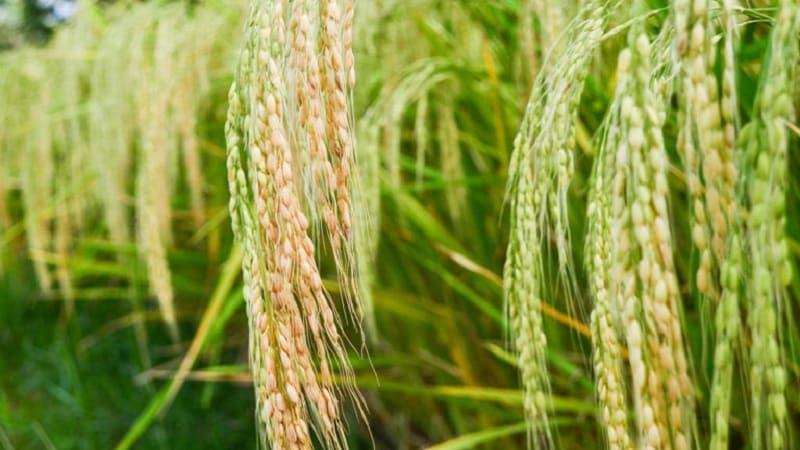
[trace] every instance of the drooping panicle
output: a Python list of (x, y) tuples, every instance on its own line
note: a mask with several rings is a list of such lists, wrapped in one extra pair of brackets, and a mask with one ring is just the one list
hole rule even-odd
[[(258, 418), (264, 441), (274, 448), (312, 448), (312, 433), (316, 433), (323, 444), (331, 448), (346, 448), (341, 400), (345, 396), (355, 401), (356, 408), (363, 408), (354, 390), (336, 306), (322, 283), (322, 276), (317, 260), (318, 247), (311, 236), (324, 236), (336, 265), (347, 313), (358, 318), (358, 282), (353, 248), (360, 221), (352, 219), (351, 200), (356, 172), (349, 91), (352, 87), (352, 58), (348, 25), (352, 17), (352, 4), (345, 8), (335, 0), (259, 1), (251, 2), (246, 41), (235, 80), (230, 92), (228, 118), (226, 126), (228, 177), (232, 225), (243, 250), (244, 291), (250, 325), (250, 362), (254, 377)], [(335, 382), (334, 360), (344, 383)]]

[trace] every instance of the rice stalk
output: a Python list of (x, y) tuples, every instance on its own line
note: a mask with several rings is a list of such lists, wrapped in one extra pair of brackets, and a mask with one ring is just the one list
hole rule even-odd
[(569, 2), (551, 2), (544, 0), (532, 0), (531, 5), (539, 24), (538, 45), (541, 52), (540, 59), (545, 60), (548, 52), (554, 53), (558, 53), (559, 40), (562, 33), (568, 20), (569, 14), (574, 11), (569, 11)]
[(41, 81), (45, 76), (42, 68), (27, 61), (24, 69), (29, 82), (27, 86), (33, 96), (30, 100), (30, 118), (36, 129), (28, 139), (24, 140), (21, 162), (21, 187), (25, 216), (25, 226), (29, 251), (33, 258), (34, 269), (41, 291), (45, 294), (50, 294), (53, 288), (52, 275), (45, 261), (45, 255), (50, 251), (52, 243), (52, 217), (48, 212), (53, 192), (52, 182), (55, 170), (52, 155), (52, 133), (49, 127), (48, 115), (51, 111), (52, 99), (49, 87)]
[[(371, 2), (369, 8), (360, 8), (357, 30), (367, 42), (364, 46), (373, 45), (374, 49), (361, 55), (362, 65), (369, 68), (369, 81), (384, 79), (380, 86), (380, 92), (358, 120), (371, 123), (381, 128), (385, 145), (381, 160), (387, 172), (388, 185), (394, 190), (402, 189), (404, 175), (401, 166), (403, 122), (412, 105), (416, 106), (414, 116), (414, 138), (416, 142), (416, 167), (414, 179), (418, 184), (422, 182), (422, 166), (427, 159), (431, 135), (439, 135), (440, 124), (428, 119), (435, 103), (448, 103), (466, 89), (458, 83), (459, 67), (468, 67), (472, 70), (484, 70), (480, 55), (485, 36), (477, 27), (470, 10), (471, 4), (458, 2), (446, 5), (430, 0), (413, 0), (409, 2)], [(411, 9), (430, 10), (423, 24), (405, 12)], [(430, 29), (436, 35), (431, 39), (409, 39), (413, 34), (410, 30), (420, 31)], [(436, 99), (432, 98), (436, 88), (441, 88), (448, 93)], [(371, 61), (376, 55), (380, 55), (378, 61)]]
[[(677, 36), (677, 52), (682, 53), (681, 94), (680, 128), (679, 143), (686, 165), (688, 185), (692, 207), (692, 238), (700, 253), (700, 262), (696, 277), (697, 290), (703, 295), (714, 300), (719, 301), (720, 290), (717, 278), (718, 266), (726, 257), (726, 240), (733, 216), (734, 187), (736, 179), (736, 173), (731, 155), (732, 149), (732, 130), (723, 121), (723, 106), (726, 108), (726, 121), (731, 119), (730, 100), (732, 79), (723, 80), (723, 95), (727, 96), (726, 105), (722, 105), (717, 80), (713, 70), (716, 62), (717, 48), (711, 41), (718, 31), (710, 15), (708, 2), (704, 0), (675, 2), (674, 7)], [(734, 63), (730, 48), (724, 48), (723, 53), (723, 64), (731, 68), (724, 70), (724, 77), (730, 78)], [(728, 29), (734, 25), (729, 18), (725, 25)], [(729, 37), (735, 30), (726, 30)]]
[[(232, 225), (243, 248), (244, 293), (250, 324), (250, 360), (253, 373), (262, 443), (277, 448), (312, 448), (311, 429), (327, 447), (346, 448), (341, 401), (342, 395), (353, 400), (361, 411), (362, 405), (354, 389), (336, 313), (330, 297), (322, 285), (313, 242), (308, 234), (312, 225), (303, 209), (303, 202), (316, 203), (312, 217), (319, 216), (335, 260), (349, 313), (354, 316), (358, 310), (352, 233), (352, 226), (350, 197), (355, 169), (351, 116), (347, 93), (354, 83), (349, 25), (352, 18), (352, 5), (328, 1), (306, 0), (290, 3), (279, 0), (252, 1), (246, 39), (236, 80), (231, 89), (226, 129)], [(330, 361), (339, 363), (345, 385), (335, 386)]]
[[(6, 126), (0, 128), (0, 165), (0, 235), (4, 235), (7, 229), (12, 226), (12, 219), (8, 199), (13, 187), (12, 175), (18, 166), (17, 159), (10, 150), (14, 142), (13, 136), (10, 130), (17, 126), (20, 114), (11, 114), (9, 109), (0, 107), (0, 119)], [(0, 83), (5, 86), (19, 86), (19, 83), (13, 83), (15, 77), (10, 70), (0, 71)], [(6, 255), (6, 246), (4, 242), (0, 247), (0, 276), (6, 275), (4, 262)], [(7, 101), (14, 102), (18, 100), (18, 90), (10, 88), (6, 92)], [(7, 65), (11, 58), (2, 58), (2, 64)]]
[(174, 150), (171, 144), (170, 129), (164, 125), (170, 122), (169, 108), (170, 96), (173, 89), (172, 74), (174, 70), (172, 53), (177, 45), (177, 37), (172, 31), (177, 25), (178, 18), (173, 10), (151, 25), (154, 29), (154, 43), (144, 42), (138, 43), (136, 53), (141, 52), (141, 69), (133, 80), (137, 85), (135, 104), (137, 109), (140, 150), (138, 156), (135, 198), (136, 204), (137, 242), (147, 268), (151, 290), (158, 302), (160, 310), (173, 338), (178, 340), (178, 332), (174, 309), (174, 296), (169, 265), (166, 257), (167, 247), (172, 244), (171, 170), (170, 160)]
[(428, 150), (429, 135), (428, 128), (429, 96), (425, 93), (417, 103), (414, 126), (414, 133), (416, 142), (415, 179), (416, 186), (419, 190), (423, 181), (423, 172), (426, 166), (426, 158)]
[(461, 155), (461, 149), (458, 136), (459, 130), (455, 118), (453, 98), (441, 101), (442, 105), (437, 111), (437, 134), (441, 164), (442, 175), (450, 184), (445, 192), (445, 198), (448, 211), (454, 224), (460, 224), (464, 217), (469, 215), (468, 206), (467, 191), (463, 185), (465, 175)]
[(220, 35), (225, 29), (226, 17), (206, 8), (196, 8), (192, 11), (193, 17), (187, 14), (184, 21), (185, 27), (181, 34), (181, 40), (174, 55), (179, 59), (178, 65), (181, 69), (177, 78), (172, 108), (180, 141), (180, 152), (183, 157), (183, 165), (186, 177), (186, 185), (189, 191), (189, 204), (193, 221), (196, 227), (201, 226), (206, 217), (205, 183), (203, 172), (203, 160), (197, 137), (199, 133), (197, 119), (201, 104), (211, 91), (210, 78), (213, 58), (220, 58), (215, 47), (219, 46)]
[(510, 221), (511, 229), (504, 270), (504, 301), (513, 333), (525, 395), (525, 413), (529, 428), (529, 435), (535, 448), (553, 448), (555, 444), (548, 423), (547, 404), (550, 390), (545, 359), (546, 338), (543, 330), (541, 310), (542, 298), (545, 294), (544, 246), (547, 237), (552, 236), (556, 243), (560, 272), (566, 276), (571, 265), (568, 247), (569, 235), (566, 225), (567, 193), (573, 172), (573, 152), (576, 132), (572, 126), (591, 56), (601, 41), (605, 20), (615, 4), (604, 2), (591, 2), (582, 8), (563, 36), (575, 35), (562, 53), (553, 55), (552, 70), (540, 74), (532, 90), (519, 133), (516, 138), (509, 168)]
[[(607, 127), (604, 131), (591, 180), (592, 184), (587, 211), (589, 226), (587, 236), (586, 264), (591, 282), (591, 292), (594, 298), (594, 307), (590, 317), (593, 355), (598, 397), (609, 450), (633, 450), (635, 442), (631, 439), (628, 420), (627, 382), (623, 370), (622, 344), (619, 338), (621, 315), (617, 312), (622, 308), (613, 290), (612, 269), (612, 230), (611, 199), (606, 188), (612, 181), (613, 149), (620, 145), (619, 120), (618, 102), (608, 115)], [(616, 97), (621, 97), (620, 89), (627, 84), (623, 82), (618, 85)], [(618, 80), (624, 80), (627, 74), (623, 72), (618, 74)]]
[[(742, 325), (740, 313), (741, 295), (741, 278), (745, 276), (741, 235), (742, 224), (737, 209), (738, 197), (734, 196), (731, 200), (731, 208), (728, 223), (730, 227), (727, 254), (719, 259), (721, 298), (715, 314), (715, 326), (714, 369), (709, 401), (710, 431), (709, 447), (713, 450), (722, 450), (729, 448), (729, 419), (733, 394), (732, 383), (735, 357), (740, 335), (739, 330)], [(736, 157), (733, 152), (738, 124), (735, 73), (736, 26), (734, 12), (737, 3), (730, 0), (722, 1), (723, 54), (722, 88), (720, 101), (721, 125), (723, 132), (723, 154), (727, 153), (734, 162)], [(737, 187), (741, 190), (742, 182), (739, 178)]]
[(132, 89), (134, 85), (126, 68), (130, 64), (142, 66), (141, 38), (145, 33), (135, 31), (137, 23), (143, 26), (147, 23), (145, 8), (136, 8), (104, 30), (96, 50), (90, 83), (91, 89), (89, 96), (89, 130), (93, 170), (96, 175), (97, 192), (109, 238), (115, 243), (131, 242), (132, 232), (129, 220), (130, 213), (126, 199), (130, 171), (133, 161), (131, 143), (135, 135), (137, 119), (131, 114), (135, 112)]
[(619, 118), (610, 120), (607, 132), (613, 137), (620, 135), (611, 170), (613, 174), (612, 215), (612, 242), (616, 243), (613, 247), (612, 292), (621, 301), (623, 334), (626, 338), (630, 365), (637, 439), (644, 448), (689, 448), (694, 438), (694, 407), (692, 397), (693, 390), (682, 338), (680, 297), (673, 259), (673, 250), (668, 208), (669, 188), (667, 180), (668, 161), (662, 130), (666, 116), (665, 103), (669, 97), (668, 84), (673, 68), (664, 49), (670, 35), (667, 27), (652, 45), (641, 21), (636, 21), (629, 32), (629, 47), (620, 53), (618, 72)]
[(57, 112), (64, 117), (54, 124), (61, 134), (58, 140), (62, 175), (55, 180), (58, 185), (55, 190), (65, 198), (70, 224), (69, 229), (70, 241), (74, 236), (82, 234), (88, 225), (87, 221), (95, 200), (91, 192), (87, 192), (81, 187), (89, 184), (90, 178), (87, 168), (91, 167), (91, 158), (87, 114), (84, 104), (92, 64), (91, 53), (100, 31), (96, 18), (97, 12), (94, 2), (85, 2), (74, 21), (58, 31), (50, 47), (58, 55), (64, 55), (52, 61), (53, 72), (59, 74), (56, 80)]
[(747, 191), (750, 208), (747, 220), (747, 237), (752, 279), (747, 286), (748, 300), (748, 324), (751, 336), (749, 379), (751, 390), (751, 408), (750, 417), (753, 436), (753, 448), (781, 449), (792, 447), (787, 438), (786, 372), (783, 353), (782, 332), (786, 311), (786, 288), (792, 280), (792, 267), (786, 234), (787, 157), (789, 133), (785, 123), (793, 123), (795, 119), (793, 103), (798, 52), (797, 34), (800, 29), (800, 5), (792, 1), (781, 1), (778, 7), (775, 24), (771, 34), (769, 54), (762, 85), (756, 100), (756, 109), (753, 120), (742, 130), (741, 140), (744, 151), (745, 165), (749, 169)]
[(530, 91), (538, 72), (540, 58), (537, 52), (538, 47), (535, 40), (534, 29), (534, 17), (537, 0), (526, 0), (521, 4), (519, 17), (520, 51), (522, 60), (521, 69), (522, 72), (521, 77), (522, 85), (525, 91)]
[(739, 235), (735, 233), (731, 237), (729, 253), (729, 259), (721, 265), (722, 296), (715, 317), (716, 334), (714, 354), (714, 372), (709, 402), (711, 433), (709, 448), (713, 450), (724, 450), (729, 448), (729, 423), (732, 395), (732, 385), (735, 351), (739, 336), (739, 330), (742, 324), (739, 310), (741, 299), (740, 291), (743, 266), (743, 258), (742, 245)]
[(189, 191), (191, 214), (195, 227), (200, 228), (205, 218), (205, 202), (203, 192), (204, 183), (201, 157), (197, 137), (195, 112), (197, 108), (196, 104), (202, 97), (202, 90), (196, 88), (199, 84), (196, 76), (202, 72), (191, 70), (182, 76), (175, 88), (175, 94), (172, 100), (172, 106), (180, 140), (180, 150), (183, 157), (183, 164), (186, 176), (186, 181)]
[(354, 210), (363, 212), (356, 215), (357, 222), (357, 232), (354, 236), (354, 253), (356, 257), (360, 299), (367, 336), (375, 342), (379, 333), (375, 321), (375, 308), (372, 291), (376, 276), (375, 266), (377, 262), (380, 227), (381, 194), (380, 187), (380, 144), (379, 128), (367, 126), (361, 121), (357, 126), (357, 144), (356, 148), (359, 168), (357, 172), (359, 179), (356, 184), (361, 187), (353, 193)]

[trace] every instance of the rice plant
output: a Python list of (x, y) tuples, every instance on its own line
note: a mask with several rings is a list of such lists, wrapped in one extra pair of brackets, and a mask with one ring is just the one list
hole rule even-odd
[[(309, 228), (318, 220), (331, 247), (351, 314), (355, 314), (358, 309), (355, 273), (351, 203), (354, 144), (348, 95), (354, 84), (352, 41), (353, 4), (330, 1), (253, 2), (248, 20), (248, 38), (242, 53), (239, 71), (230, 92), (226, 137), (228, 144), (228, 179), (231, 195), (230, 212), (234, 230), (245, 254), (242, 263), (251, 336), (250, 364), (254, 374), (259, 421), (272, 448), (312, 448), (309, 429), (317, 429), (326, 446), (342, 448), (347, 445), (341, 417), (341, 388), (334, 384), (330, 358), (337, 358), (346, 377), (343, 391), (356, 399), (337, 315), (321, 279)], [(303, 204), (313, 205), (309, 215), (303, 211)]]
[[(74, 364), (82, 368), (85, 352), (125, 335), (135, 352), (114, 355), (136, 375), (110, 383), (148, 399), (140, 414), (98, 440), (97, 448), (183, 447), (181, 431), (160, 425), (205, 414), (191, 409), (221, 404), (242, 384), (254, 402), (240, 406), (229, 424), (205, 424), (202, 430), (221, 434), (243, 422), (254, 428), (250, 441), (260, 448), (459, 448), (789, 449), (797, 446), (800, 412), (800, 331), (797, 326), (798, 181), (800, 6), (796, 0), (748, 2), (695, 0), (645, 1), (260, 0), (207, 2), (81, 2), (74, 20), (59, 27), (45, 45), (25, 44), (13, 36), (13, 48), (0, 53), (0, 272), (5, 286), (30, 286), (30, 294), (15, 294), (2, 308), (60, 313), (58, 333), (75, 348)], [(28, 448), (30, 439), (49, 440), (55, 421), (15, 421), (0, 396), (0, 441), (10, 448)], [(26, 384), (0, 379), (24, 417), (54, 414), (23, 395)], [(0, 345), (23, 349), (30, 335), (0, 333)], [(80, 447), (60, 433), (52, 439), (58, 448)], [(202, 383), (202, 400), (191, 397), (195, 380)], [(0, 372), (17, 374), (20, 368), (0, 362)]]

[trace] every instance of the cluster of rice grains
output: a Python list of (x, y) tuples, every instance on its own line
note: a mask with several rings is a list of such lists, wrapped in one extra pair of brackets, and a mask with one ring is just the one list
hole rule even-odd
[[(718, 299), (719, 289), (714, 282), (713, 272), (718, 262), (724, 260), (727, 234), (733, 215), (734, 182), (736, 177), (732, 156), (734, 133), (733, 115), (735, 107), (733, 98), (734, 70), (732, 57), (727, 51), (733, 37), (732, 22), (726, 22), (726, 50), (723, 62), (723, 98), (720, 98), (717, 78), (713, 72), (718, 48), (711, 41), (717, 30), (711, 18), (707, 0), (681, 0), (673, 4), (674, 18), (677, 34), (675, 52), (680, 68), (680, 128), (678, 145), (686, 167), (688, 188), (693, 212), (692, 239), (700, 254), (700, 262), (696, 277), (696, 287), (701, 294)], [(725, 5), (729, 14), (731, 5)]]
[[(199, 228), (206, 219), (203, 195), (202, 163), (196, 137), (195, 117), (198, 112), (198, 101), (208, 93), (208, 58), (224, 20), (212, 17), (213, 11), (195, 10), (195, 17), (190, 16), (182, 5), (175, 5), (165, 10), (155, 4), (153, 8), (161, 14), (147, 17), (140, 21), (133, 21), (130, 26), (141, 27), (144, 22), (151, 29), (153, 44), (134, 41), (132, 58), (140, 69), (133, 72), (133, 84), (138, 87), (131, 95), (136, 107), (137, 143), (139, 147), (136, 164), (136, 241), (147, 267), (151, 289), (174, 338), (178, 338), (173, 302), (173, 289), (166, 251), (173, 243), (173, 197), (177, 189), (176, 180), (182, 165), (189, 197), (188, 205), (194, 228)], [(118, 168), (133, 162), (122, 160)], [(113, 232), (111, 237), (126, 238), (124, 234), (117, 236)], [(106, 180), (113, 185), (120, 180)]]
[(609, 283), (616, 302), (621, 334), (625, 337), (631, 373), (632, 401), (636, 419), (636, 436), (643, 448), (689, 448), (694, 428), (693, 392), (682, 338), (679, 288), (673, 260), (673, 250), (668, 207), (669, 190), (667, 176), (669, 163), (662, 135), (666, 113), (665, 109), (669, 71), (663, 68), (665, 32), (652, 45), (641, 22), (637, 22), (628, 34), (629, 46), (620, 53), (618, 64), (619, 115), (608, 122), (609, 134), (617, 141), (605, 167), (597, 172), (608, 174), (611, 192), (612, 266)]
[(574, 171), (573, 152), (575, 145), (574, 123), (585, 78), (592, 55), (601, 41), (607, 16), (615, 6), (603, 1), (585, 3), (563, 36), (572, 36), (570, 44), (550, 53), (552, 69), (540, 73), (532, 91), (519, 133), (515, 140), (509, 168), (511, 231), (504, 274), (504, 293), (525, 392), (524, 403), (526, 417), (531, 427), (528, 434), (536, 448), (553, 448), (554, 440), (548, 425), (548, 400), (550, 389), (545, 358), (546, 339), (542, 322), (541, 303), (546, 284), (544, 243), (549, 236), (555, 241), (560, 274), (570, 278), (571, 264), (567, 210), (567, 191)]
[[(797, 34), (800, 29), (800, 7), (793, 1), (779, 1), (769, 51), (764, 60), (763, 75), (752, 118), (737, 138), (737, 100), (735, 94), (735, 73), (734, 48), (736, 44), (735, 1), (721, 1), (717, 20), (712, 20), (712, 5), (705, 0), (675, 2), (673, 8), (677, 33), (676, 46), (677, 62), (680, 66), (680, 100), (678, 149), (684, 161), (692, 207), (692, 238), (700, 257), (695, 281), (698, 293), (716, 307), (713, 373), (709, 404), (711, 431), (709, 447), (715, 450), (728, 448), (734, 355), (743, 353), (748, 371), (743, 378), (749, 383), (750, 395), (749, 413), (753, 448), (784, 448), (788, 446), (785, 423), (787, 418), (785, 395), (786, 381), (781, 340), (781, 324), (785, 319), (785, 288), (791, 281), (792, 273), (785, 233), (785, 191), (789, 135), (785, 123), (793, 123), (792, 91), (798, 58)], [(743, 352), (739, 350), (741, 318), (740, 310), (746, 313), (748, 347)], [(713, 72), (717, 53), (722, 55), (720, 80)], [(719, 32), (722, 44), (712, 43)]]
[[(521, 75), (528, 89), (532, 85), (538, 71), (540, 62), (546, 57), (546, 52), (555, 47), (559, 36), (566, 23), (567, 10), (574, 6), (567, 2), (554, 2), (543, 0), (525, 0), (520, 6), (520, 52), (522, 59), (521, 69), (525, 72)], [(534, 19), (538, 20), (539, 27), (535, 26)], [(534, 32), (538, 29), (538, 33)]]
[[(765, 75), (757, 97), (754, 118), (742, 131), (740, 139), (749, 211), (746, 223), (748, 250), (746, 257), (750, 264), (751, 277), (746, 287), (748, 324), (751, 339), (749, 356), (751, 399), (751, 421), (754, 448), (780, 449), (791, 445), (786, 438), (787, 409), (785, 395), (787, 377), (783, 358), (782, 325), (786, 320), (786, 288), (792, 280), (792, 266), (785, 234), (786, 222), (785, 204), (786, 200), (789, 130), (786, 123), (795, 123), (795, 113), (793, 109), (798, 61), (798, 34), (800, 30), (800, 4), (795, 1), (784, 1), (779, 3), (765, 67)], [(738, 275), (730, 272), (728, 278)]]
[[(323, 286), (310, 233), (317, 222), (321, 224), (316, 235), (324, 235), (336, 264), (348, 315), (358, 321), (356, 266), (352, 237), (357, 231), (351, 211), (351, 192), (355, 178), (354, 139), (349, 97), (355, 80), (352, 49), (353, 1), (321, 0), (260, 0), (251, 2), (246, 41), (236, 79), (230, 90), (228, 120), (226, 126), (231, 215), (234, 231), (243, 248), (244, 291), (250, 324), (250, 357), (256, 391), (257, 413), (263, 440), (275, 449), (312, 448), (312, 430), (328, 448), (346, 448), (341, 397), (349, 396), (361, 410), (361, 401), (352, 386), (352, 378), (334, 304)], [(335, 360), (341, 375), (337, 381), (332, 365)]]
[[(788, 147), (797, 62), (800, 9), (794, 1), (779, 1), (752, 120), (739, 134), (738, 101), (735, 87), (738, 5), (733, 1), (682, 0), (672, 2), (658, 37), (651, 41), (644, 23), (651, 14), (641, 3), (633, 11), (626, 47), (619, 53), (614, 97), (598, 138), (588, 202), (585, 265), (594, 305), (590, 320), (600, 413), (609, 448), (685, 449), (698, 446), (721, 450), (728, 448), (735, 355), (745, 354), (743, 378), (750, 391), (748, 414), (755, 448), (787, 448), (786, 374), (781, 327), (786, 321), (785, 288), (793, 278), (786, 237), (785, 195)], [(566, 33), (574, 42), (560, 48), (554, 42), (550, 69), (539, 75), (515, 147), (510, 169), (512, 227), (505, 275), (507, 301), (526, 391), (525, 404), (528, 420), (543, 432), (532, 435), (537, 448), (553, 447), (553, 440), (547, 428), (546, 399), (549, 384), (544, 359), (545, 340), (539, 311), (548, 279), (542, 255), (551, 244), (555, 247), (561, 276), (569, 278), (569, 235), (566, 227), (566, 193), (572, 176), (573, 116), (585, 69), (569, 72), (566, 67), (581, 67), (599, 43), (604, 18), (579, 14)], [(685, 169), (690, 215), (690, 235), (698, 256), (692, 279), (696, 292), (714, 312), (713, 374), (710, 380), (708, 405), (710, 432), (707, 436), (698, 435), (696, 393), (682, 328), (683, 309), (673, 243), (668, 175), (671, 162), (662, 132), (673, 97), (677, 103), (677, 150)], [(748, 326), (741, 332), (743, 312)]]

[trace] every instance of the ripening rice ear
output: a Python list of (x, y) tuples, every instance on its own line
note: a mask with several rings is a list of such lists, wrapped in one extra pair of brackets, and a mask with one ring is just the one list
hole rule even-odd
[[(350, 94), (354, 81), (351, 29), (353, 2), (300, 0), (290, 3), (272, 0), (251, 2), (246, 42), (235, 82), (231, 88), (226, 133), (228, 145), (228, 173), (231, 196), (230, 209), (234, 231), (243, 248), (244, 289), (250, 324), (250, 356), (256, 392), (258, 416), (264, 441), (277, 448), (312, 448), (311, 429), (316, 430), (326, 447), (346, 448), (341, 396), (349, 397), (362, 409), (361, 402), (352, 385), (352, 375), (333, 302), (323, 286), (310, 234), (318, 217), (333, 254), (348, 311), (355, 318), (359, 312), (354, 242), (359, 221), (353, 219), (351, 196), (356, 171)], [(344, 384), (335, 383), (331, 363), (337, 361)]]
[(795, 1), (788, 0), (779, 2), (765, 67), (766, 72), (758, 93), (752, 122), (742, 130), (740, 141), (742, 158), (740, 171), (748, 169), (746, 189), (749, 206), (747, 221), (747, 240), (750, 252), (748, 256), (752, 273), (747, 288), (748, 324), (751, 336), (749, 379), (751, 387), (751, 427), (754, 434), (754, 448), (784, 449), (787, 444), (786, 372), (782, 339), (784, 327), (788, 320), (786, 290), (792, 279), (792, 266), (786, 234), (786, 195), (789, 140), (789, 129), (786, 124), (795, 122), (796, 118), (792, 100), (796, 95), (796, 78), (800, 52), (797, 36), (800, 31), (800, 5)]
[(575, 287), (568, 224), (568, 191), (574, 171), (575, 117), (584, 82), (592, 56), (601, 42), (607, 19), (616, 6), (613, 2), (593, 1), (585, 4), (566, 30), (560, 30), (559, 37), (572, 36), (567, 43), (556, 42), (547, 50), (549, 70), (542, 71), (535, 83), (514, 146), (509, 167), (509, 186), (511, 231), (504, 270), (504, 291), (506, 307), (512, 327), (525, 391), (525, 413), (535, 448), (552, 448), (555, 444), (548, 422), (550, 386), (545, 357), (546, 338), (542, 322), (541, 304), (549, 280), (545, 279), (546, 237), (553, 236), (558, 258), (558, 273), (571, 295)]

